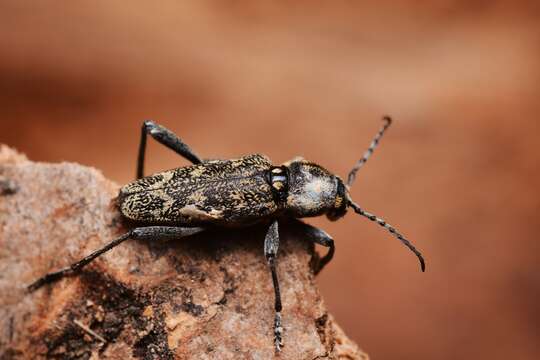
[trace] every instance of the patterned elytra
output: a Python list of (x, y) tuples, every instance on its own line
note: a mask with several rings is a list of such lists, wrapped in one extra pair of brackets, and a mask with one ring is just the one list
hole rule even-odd
[(178, 224), (193, 225), (211, 223), (233, 226), (253, 223), (276, 212), (280, 207), (279, 197), (274, 196), (278, 189), (270, 185), (268, 173), (274, 167), (265, 155), (255, 154), (232, 160), (212, 160), (203, 163), (162, 172), (142, 178), (124, 186), (120, 191), (118, 202), (122, 214), (131, 220), (161, 224)]

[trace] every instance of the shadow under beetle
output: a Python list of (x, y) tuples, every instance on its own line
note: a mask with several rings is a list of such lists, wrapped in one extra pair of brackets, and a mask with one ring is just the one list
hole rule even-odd
[[(274, 166), (266, 156), (257, 154), (245, 156), (234, 160), (202, 160), (179, 138), (169, 130), (151, 121), (144, 121), (142, 128), (137, 167), (137, 180), (120, 188), (117, 204), (123, 216), (144, 226), (134, 228), (77, 262), (61, 270), (49, 273), (29, 285), (29, 290), (33, 291), (44, 285), (76, 272), (99, 256), (128, 239), (147, 239), (166, 238), (175, 239), (192, 235), (212, 226), (247, 226), (264, 221), (269, 223), (264, 243), (264, 253), (271, 273), (275, 294), (274, 343), (278, 352), (282, 347), (283, 330), (281, 320), (282, 305), (276, 268), (276, 258), (279, 245), (278, 221), (281, 217), (297, 218), (310, 217), (326, 214), (330, 220), (336, 220), (344, 216), (348, 208), (385, 228), (396, 237), (418, 257), (423, 272), (425, 268), (424, 259), (418, 250), (394, 228), (382, 219), (362, 209), (351, 199), (349, 191), (357, 172), (366, 162), (373, 152), (382, 136), (391, 123), (390, 117), (383, 117), (384, 124), (363, 156), (350, 171), (346, 185), (342, 180), (319, 165), (300, 158), (293, 159), (279, 166)], [(169, 170), (144, 177), (143, 173), (147, 134), (190, 161), (193, 165)], [(314, 273), (318, 272), (332, 259), (334, 252), (334, 241), (326, 232), (303, 222), (305, 238), (330, 249), (320, 260)]]

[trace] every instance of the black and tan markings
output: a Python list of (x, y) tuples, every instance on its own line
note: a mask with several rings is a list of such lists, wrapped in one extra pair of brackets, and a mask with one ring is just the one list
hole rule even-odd
[[(283, 346), (285, 329), (282, 323), (282, 304), (276, 265), (279, 242), (278, 222), (284, 217), (297, 218), (325, 215), (331, 220), (336, 220), (345, 215), (349, 206), (356, 213), (378, 223), (414, 252), (420, 261), (422, 272), (425, 268), (424, 259), (418, 250), (393, 227), (384, 220), (364, 210), (351, 200), (349, 190), (358, 169), (364, 165), (373, 152), (383, 134), (390, 125), (392, 119), (384, 117), (385, 124), (377, 134), (366, 152), (349, 173), (347, 185), (338, 177), (319, 165), (300, 158), (295, 158), (279, 166), (274, 166), (265, 155), (255, 154), (232, 160), (218, 160), (204, 161), (187, 145), (171, 131), (150, 121), (143, 122), (137, 165), (137, 180), (122, 187), (116, 202), (123, 216), (140, 225), (68, 267), (47, 274), (28, 286), (31, 291), (78, 271), (99, 256), (128, 239), (152, 240), (158, 238), (170, 238), (177, 239), (195, 234), (213, 226), (246, 226), (260, 221), (269, 224), (265, 239), (264, 252), (269, 267), (274, 288), (274, 345), (277, 352)], [(144, 177), (144, 165), (147, 134), (188, 160), (194, 165), (170, 170)], [(318, 273), (332, 258), (335, 250), (333, 239), (322, 230), (301, 222), (307, 240), (329, 248), (328, 253), (320, 259), (314, 271)]]
[(256, 222), (277, 212), (282, 206), (275, 196), (275, 192), (268, 180), (268, 174), (272, 167), (269, 159), (262, 155), (255, 154), (232, 160), (215, 160), (159, 173), (138, 180), (123, 187), (120, 192), (118, 202), (122, 214), (131, 220), (151, 223), (192, 225), (213, 224), (232, 226), (244, 225)]

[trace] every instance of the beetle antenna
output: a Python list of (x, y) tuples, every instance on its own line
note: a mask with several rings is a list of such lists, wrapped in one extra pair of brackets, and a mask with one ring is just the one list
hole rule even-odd
[(363, 156), (355, 165), (349, 173), (348, 176), (347, 186), (350, 187), (354, 181), (356, 176), (357, 171), (364, 165), (372, 154), (374, 150), (377, 146), (382, 136), (386, 130), (392, 123), (392, 119), (388, 116), (384, 116), (382, 121), (386, 122), (376, 135), (372, 141), (369, 147), (366, 151)]
[(421, 253), (405, 238), (393, 227), (384, 220), (360, 208), (358, 205), (351, 201), (349, 201), (349, 205), (353, 208), (356, 213), (361, 215), (377, 223), (381, 226), (385, 228), (406, 246), (419, 258), (420, 264), (422, 272), (426, 271), (425, 270), (425, 262), (423, 257)]

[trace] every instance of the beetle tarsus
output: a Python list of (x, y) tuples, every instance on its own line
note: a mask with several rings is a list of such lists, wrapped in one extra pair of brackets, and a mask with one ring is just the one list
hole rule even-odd
[(283, 329), (281, 321), (281, 312), (276, 312), (275, 316), (274, 329), (274, 341), (276, 352), (280, 352), (283, 346)]
[(49, 273), (38, 279), (29, 285), (27, 287), (28, 292), (32, 292), (38, 289), (44, 285), (54, 282), (65, 276), (67, 276), (73, 274), (74, 272), (70, 267), (66, 268), (65, 268), (58, 271)]

